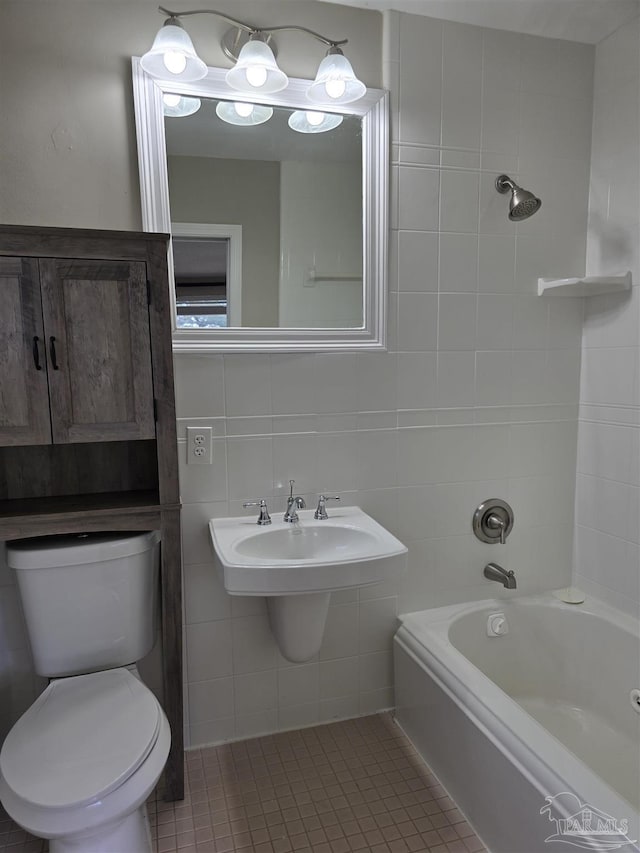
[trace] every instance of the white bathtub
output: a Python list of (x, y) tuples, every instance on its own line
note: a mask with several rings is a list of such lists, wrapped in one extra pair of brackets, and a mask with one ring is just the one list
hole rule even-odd
[[(590, 598), (582, 605), (566, 605), (549, 595), (485, 601), (445, 607), (404, 615), (394, 641), (397, 720), (492, 853), (546, 853), (578, 849), (640, 851), (640, 714), (632, 705), (631, 690), (640, 687), (640, 637), (638, 621)], [(488, 616), (504, 612), (509, 632), (501, 636), (487, 636)]]

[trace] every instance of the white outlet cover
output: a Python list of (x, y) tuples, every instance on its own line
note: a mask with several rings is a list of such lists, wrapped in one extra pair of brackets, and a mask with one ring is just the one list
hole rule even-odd
[(186, 427), (187, 449), (187, 464), (208, 465), (212, 464), (212, 427)]

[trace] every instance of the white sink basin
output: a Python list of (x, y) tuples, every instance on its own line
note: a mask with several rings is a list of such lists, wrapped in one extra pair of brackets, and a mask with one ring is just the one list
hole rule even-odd
[(371, 534), (356, 529), (329, 523), (312, 527), (300, 527), (292, 530), (289, 523), (286, 529), (274, 529), (250, 536), (238, 542), (235, 549), (238, 555), (245, 557), (270, 560), (280, 562), (284, 560), (297, 562), (306, 561), (322, 562), (339, 558), (342, 560), (352, 558), (359, 559), (363, 552), (370, 552), (375, 548), (376, 540)]
[(247, 517), (211, 519), (209, 526), (218, 565), (227, 593), (239, 595), (277, 596), (330, 591), (388, 580), (395, 576), (405, 567), (407, 547), (358, 507), (342, 507), (332, 510), (329, 519), (313, 520), (314, 510), (299, 511), (300, 524), (283, 523), (281, 515), (273, 515), (272, 525), (257, 526), (255, 516)]

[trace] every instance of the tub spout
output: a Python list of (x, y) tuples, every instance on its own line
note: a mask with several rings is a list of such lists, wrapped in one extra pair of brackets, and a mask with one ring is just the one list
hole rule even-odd
[(508, 571), (495, 563), (489, 563), (485, 566), (483, 574), (485, 578), (502, 583), (505, 588), (510, 589), (516, 589), (516, 581), (514, 573), (512, 570)]

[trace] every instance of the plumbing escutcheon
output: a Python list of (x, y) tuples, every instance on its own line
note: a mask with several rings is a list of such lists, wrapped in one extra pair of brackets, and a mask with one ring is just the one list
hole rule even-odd
[(498, 637), (506, 635), (509, 631), (509, 627), (504, 612), (498, 612), (496, 613), (490, 614), (487, 620), (487, 636), (492, 637)]
[(512, 531), (514, 524), (514, 517), (513, 510), (507, 502), (501, 499), (494, 498), (483, 501), (475, 510), (472, 521), (473, 532), (479, 540), (488, 544), (496, 544), (503, 543)]

